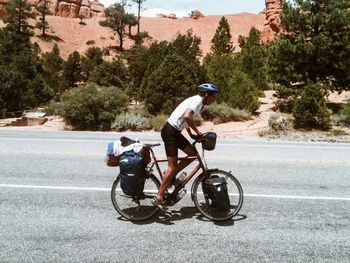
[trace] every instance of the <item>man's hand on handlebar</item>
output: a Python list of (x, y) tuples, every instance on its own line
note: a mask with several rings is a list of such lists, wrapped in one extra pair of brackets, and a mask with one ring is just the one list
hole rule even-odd
[(187, 130), (191, 138), (197, 141), (201, 141), (200, 140), (203, 136), (204, 134), (200, 132), (196, 134), (193, 134), (190, 128), (187, 128)]

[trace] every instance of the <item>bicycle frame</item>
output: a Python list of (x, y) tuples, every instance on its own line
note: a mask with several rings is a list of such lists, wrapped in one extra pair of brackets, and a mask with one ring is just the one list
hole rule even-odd
[[(178, 157), (177, 159), (178, 161), (185, 160), (193, 160), (193, 161), (197, 160), (199, 162), (198, 163), (191, 172), (187, 174), (180, 184), (176, 186), (174, 190), (171, 194), (170, 197), (173, 201), (177, 199), (176, 198), (179, 192), (195, 175), (201, 168), (204, 174), (205, 173), (209, 170), (208, 169), (205, 163), (200, 155), (196, 149), (197, 154), (194, 156)], [(166, 162), (167, 162), (167, 159), (157, 159), (154, 152), (152, 148), (149, 148), (153, 161), (152, 161), (148, 168), (151, 172), (155, 166), (161, 180), (163, 180), (163, 175), (159, 165), (159, 163)], [(195, 147), (195, 141), (192, 145)]]

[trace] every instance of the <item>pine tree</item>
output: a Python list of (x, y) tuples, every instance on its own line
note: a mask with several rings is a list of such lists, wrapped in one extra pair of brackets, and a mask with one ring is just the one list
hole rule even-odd
[(218, 55), (208, 54), (205, 58), (203, 64), (206, 74), (208, 82), (213, 83), (219, 88), (220, 92), (220, 96), (218, 96), (218, 102), (220, 103), (228, 101), (230, 96), (230, 91), (228, 83), (233, 73), (237, 66), (236, 65), (237, 63), (233, 55), (220, 56)]
[(179, 34), (172, 43), (162, 42), (149, 48), (149, 61), (145, 76), (142, 81), (140, 92), (145, 103), (146, 108), (153, 114), (160, 112), (169, 114), (181, 100), (196, 92), (195, 86), (199, 83), (201, 75), (200, 63), (199, 59), (201, 53), (199, 48), (200, 38), (193, 35), (189, 30), (186, 35)]
[(68, 87), (72, 87), (76, 86), (76, 83), (82, 79), (81, 72), (82, 72), (81, 65), (81, 59), (80, 54), (76, 51), (73, 52), (73, 53), (69, 55), (68, 60), (64, 63), (63, 68), (63, 77), (67, 83)]
[(59, 97), (60, 96), (62, 91), (66, 89), (66, 85), (64, 81), (62, 76), (63, 72), (62, 73), (64, 61), (60, 55), (60, 52), (58, 48), (57, 44), (55, 44), (51, 52), (47, 52), (43, 54), (41, 59), (41, 63), (43, 70), (43, 75), (47, 84), (51, 87), (55, 95), (55, 96)]
[(281, 22), (285, 32), (284, 34), (277, 38), (270, 51), (269, 62), (269, 66), (272, 78), (278, 83), (286, 87), (290, 87), (294, 83), (303, 83), (304, 85), (310, 82), (315, 83), (319, 81), (327, 83), (332, 87), (339, 90), (350, 89), (350, 32), (349, 28), (350, 22), (350, 0), (299, 0), (297, 1), (284, 1)]
[(228, 55), (233, 53), (234, 49), (231, 38), (232, 38), (230, 31), (230, 27), (228, 21), (225, 17), (222, 17), (219, 23), (219, 25), (213, 38), (211, 42), (212, 43), (211, 50), (214, 55)]
[(94, 69), (96, 67), (104, 62), (103, 57), (103, 52), (101, 48), (95, 47), (89, 47), (81, 61), (82, 75), (84, 80), (90, 79), (89, 78), (89, 77), (91, 73)]
[(42, 36), (45, 37), (46, 35), (46, 30), (49, 29), (49, 26), (47, 21), (46, 18), (47, 15), (51, 15), (51, 13), (49, 9), (49, 5), (51, 4), (50, 0), (42, 0), (42, 1), (38, 3), (35, 7), (37, 11), (38, 11), (40, 15), (39, 22), (37, 22), (36, 27), (42, 30)]
[(265, 46), (261, 40), (261, 33), (256, 28), (252, 28), (249, 33), (248, 37), (239, 36), (239, 43), (241, 50), (238, 55), (237, 58), (240, 70), (247, 74), (255, 83), (257, 87), (262, 90), (267, 89), (267, 51)]
[(138, 9), (137, 22), (137, 35), (141, 34), (140, 33), (140, 16), (141, 18), (140, 14), (142, 6), (142, 3), (146, 1), (147, 0), (131, 0), (138, 5)]
[(110, 28), (118, 34), (119, 40), (119, 48), (122, 52), (123, 51), (123, 47), (124, 39), (126, 35), (126, 27), (128, 24), (130, 20), (133, 15), (126, 12), (126, 9), (127, 5), (126, 0), (121, 0), (121, 2), (120, 3), (116, 3), (109, 7), (105, 9), (105, 15), (106, 19), (102, 21), (99, 22), (101, 26), (109, 27)]
[(33, 34), (30, 26), (27, 20), (30, 18), (35, 18), (35, 16), (32, 11), (32, 4), (28, 3), (27, 0), (12, 0), (12, 1), (8, 3), (5, 7), (5, 12), (6, 14), (4, 18), (4, 22), (7, 23), (6, 27), (9, 31), (24, 35), (31, 35)]

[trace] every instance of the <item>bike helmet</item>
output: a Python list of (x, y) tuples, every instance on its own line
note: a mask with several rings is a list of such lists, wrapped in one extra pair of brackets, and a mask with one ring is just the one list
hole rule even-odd
[(211, 94), (218, 93), (218, 89), (217, 88), (214, 84), (209, 83), (206, 83), (202, 84), (198, 86), (197, 87), (199, 92), (201, 92), (206, 93), (204, 92)]

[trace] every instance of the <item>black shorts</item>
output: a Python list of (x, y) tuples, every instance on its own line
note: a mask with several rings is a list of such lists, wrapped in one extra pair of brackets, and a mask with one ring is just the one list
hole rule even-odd
[(190, 143), (181, 133), (180, 131), (175, 128), (170, 124), (167, 121), (161, 131), (161, 136), (163, 140), (165, 145), (165, 149), (167, 157), (178, 157), (178, 149), (184, 150)]

